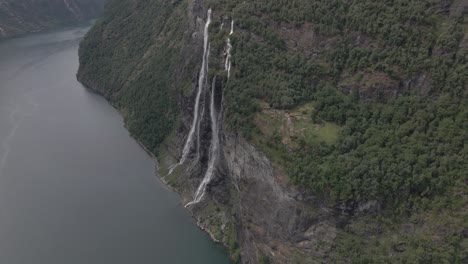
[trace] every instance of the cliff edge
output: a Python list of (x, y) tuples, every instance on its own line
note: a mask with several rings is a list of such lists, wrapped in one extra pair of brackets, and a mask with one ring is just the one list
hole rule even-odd
[(467, 259), (466, 192), (467, 153), (464, 144), (468, 139), (467, 49), (465, 44), (467, 36), (466, 1), (293, 1), (189, 0), (172, 1), (110, 0), (104, 15), (89, 32), (80, 46), (80, 66), (77, 77), (86, 86), (105, 96), (121, 113), (130, 132), (158, 157), (158, 175), (181, 195), (182, 202), (214, 240), (224, 245), (236, 263), (323, 263), (442, 262), (461, 263)]

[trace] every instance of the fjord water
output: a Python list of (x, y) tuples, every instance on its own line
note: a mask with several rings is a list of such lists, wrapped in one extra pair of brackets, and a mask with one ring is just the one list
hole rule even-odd
[(89, 264), (204, 263), (228, 263), (225, 253), (197, 228), (194, 222), (181, 206), (177, 195), (166, 189), (154, 176), (154, 162), (128, 133), (119, 114), (103, 98), (88, 91), (77, 82), (75, 76), (78, 66), (78, 44), (88, 28), (83, 27), (37, 34), (0, 42), (0, 263), (11, 264), (45, 263), (50, 264)]

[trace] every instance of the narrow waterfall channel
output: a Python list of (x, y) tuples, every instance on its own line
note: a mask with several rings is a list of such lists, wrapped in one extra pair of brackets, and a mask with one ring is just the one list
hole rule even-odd
[[(207, 13), (207, 19), (204, 30), (204, 49), (202, 63), (198, 83), (198, 87), (193, 115), (193, 121), (182, 152), (182, 157), (178, 163), (170, 167), (168, 176), (179, 166), (185, 163), (192, 148), (194, 143), (195, 133), (197, 138), (197, 160), (199, 160), (200, 154), (200, 128), (201, 120), (203, 117), (205, 108), (204, 105), (200, 108), (202, 94), (207, 83), (207, 78), (209, 67), (210, 46), (209, 39), (209, 28), (211, 21), (212, 10), (210, 8)], [(209, 155), (208, 167), (202, 180), (198, 187), (193, 200), (186, 205), (186, 207), (200, 202), (204, 196), (208, 185), (214, 176), (219, 155), (220, 144), (219, 141), (219, 111), (216, 106), (216, 75), (212, 81), (211, 87), (210, 104), (211, 134), (211, 141)], [(228, 78), (230, 77), (231, 61), (231, 53), (232, 47), (230, 37), (228, 37), (227, 42), (225, 69), (228, 73)], [(229, 36), (233, 35), (234, 24), (234, 20), (232, 20)]]
[[(194, 137), (196, 130), (199, 130), (200, 108), (201, 95), (203, 90), (205, 80), (208, 73), (209, 44), (209, 28), (211, 21), (211, 15), (212, 11), (210, 7), (207, 13), (207, 20), (205, 24), (204, 33), (204, 43), (202, 65), (200, 72), (198, 84), (198, 89), (197, 94), (195, 100), (195, 105), (193, 113), (193, 119), (191, 127), (185, 144), (182, 152), (182, 156), (179, 162), (171, 167), (169, 171), (169, 176), (174, 170), (174, 169), (185, 162), (193, 146)], [(197, 133), (198, 139), (199, 137), (199, 133)], [(196, 147), (199, 148), (199, 146)]]
[[(231, 56), (232, 46), (231, 41), (229, 36), (227, 39), (226, 61), (225, 59), (225, 71), (229, 72), (228, 73), (228, 79), (230, 78), (231, 64)], [(229, 35), (230, 37), (234, 32), (234, 20), (232, 20), (231, 23), (231, 29)]]
[[(213, 79), (211, 87), (210, 112), (212, 136), (209, 155), (208, 168), (203, 179), (198, 188), (195, 194), (195, 197), (193, 201), (189, 202), (186, 206), (187, 207), (200, 202), (204, 196), (208, 185), (211, 181), (215, 173), (219, 155), (220, 148), (219, 131), (219, 114), (220, 110), (216, 108), (216, 75)], [(227, 43), (225, 69), (228, 73), (228, 78), (230, 77), (231, 63), (231, 53), (232, 47), (230, 37), (227, 37)], [(231, 29), (229, 35), (230, 36), (234, 33), (234, 19), (231, 22)]]
[[(201, 139), (200, 137), (201, 125), (205, 116), (205, 110), (206, 106), (205, 99), (203, 99), (201, 106), (201, 111), (200, 118), (199, 118), (196, 131), (197, 131), (197, 149), (195, 162), (199, 161), (200, 157), (200, 153)], [(207, 63), (206, 68), (207, 66), (207, 71), (205, 75), (206, 76), (207, 76), (208, 72), (211, 47), (210, 43), (208, 43), (208, 51), (206, 59)], [(206, 77), (204, 81), (203, 86), (204, 87), (208, 87), (208, 78)], [(202, 96), (202, 98), (205, 98), (206, 93), (206, 89), (203, 89)]]
[(216, 75), (213, 79), (211, 87), (210, 110), (211, 125), (212, 135), (210, 149), (209, 157), (208, 168), (203, 179), (198, 188), (196, 192), (194, 200), (186, 205), (186, 207), (200, 202), (204, 195), (206, 191), (207, 186), (211, 180), (214, 174), (219, 154), (219, 112), (216, 106), (215, 100), (216, 92)]

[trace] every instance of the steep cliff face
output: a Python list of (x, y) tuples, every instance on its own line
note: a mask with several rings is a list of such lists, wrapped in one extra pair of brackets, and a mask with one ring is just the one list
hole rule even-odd
[[(100, 93), (121, 111), (130, 132), (158, 157), (158, 175), (181, 195), (182, 202), (212, 238), (225, 246), (236, 263), (330, 263), (405, 261), (461, 261), (466, 258), (466, 232), (462, 225), (466, 210), (466, 195), (458, 195), (466, 184), (460, 176), (466, 167), (463, 161), (466, 151), (461, 143), (466, 139), (467, 99), (466, 78), (466, 27), (464, 1), (412, 1), (403, 9), (399, 3), (380, 1), (284, 1), (190, 0), (178, 1), (110, 0), (103, 17), (91, 30), (81, 44), (78, 78), (84, 85)], [(437, 169), (422, 170), (437, 163)], [(442, 174), (450, 175), (449, 179), (437, 176)], [(437, 156), (424, 156), (423, 152), (431, 153)], [(449, 155), (443, 150), (450, 145)], [(442, 112), (450, 106), (450, 113)], [(376, 17), (375, 10), (383, 11)]]
[(333, 214), (331, 208), (315, 197), (303, 197), (301, 193), (284, 184), (284, 175), (274, 167), (267, 157), (245, 141), (234, 136), (227, 136), (225, 144), (225, 154), (229, 176), (236, 190), (233, 194), (236, 208), (236, 221), (239, 225), (239, 240), (243, 251), (242, 255), (245, 262), (254, 263), (263, 258), (269, 257), (277, 263), (310, 262), (324, 261), (329, 258), (332, 246), (337, 234), (336, 225), (338, 221)]
[[(227, 75), (215, 77), (207, 72), (205, 80), (200, 80), (204, 47), (203, 43), (208, 10), (202, 1), (189, 1), (175, 2), (170, 5), (155, 2), (154, 6), (135, 1), (121, 1), (118, 13), (108, 9), (104, 18), (91, 31), (81, 45), (80, 54), (81, 63), (78, 78), (84, 84), (102, 94), (121, 110), (131, 132), (159, 157), (159, 175), (179, 192), (185, 205), (196, 199), (196, 192), (208, 171), (213, 133), (211, 122), (212, 105), (220, 111), (219, 116), (221, 123), (219, 132), (220, 148), (212, 177), (207, 186), (206, 193), (200, 201), (187, 207), (198, 220), (201, 227), (211, 233), (213, 238), (228, 247), (234, 259), (247, 263), (255, 263), (263, 256), (275, 255), (277, 263), (292, 262), (292, 255), (299, 260), (324, 258), (330, 250), (335, 233), (335, 222), (327, 208), (317, 199), (304, 200), (298, 192), (293, 190), (283, 182), (285, 176), (275, 169), (267, 157), (241, 137), (231, 132), (225, 132), (222, 124), (223, 88), (228, 80)], [(194, 141), (185, 161), (178, 167), (194, 118), (194, 109), (200, 83), (202, 88)], [(212, 18), (218, 29), (224, 21), (225, 30), (230, 30), (231, 20), (221, 17), (214, 10)], [(139, 26), (149, 30), (143, 34), (134, 30), (137, 23), (147, 21)], [(107, 46), (107, 49), (95, 49), (95, 45)], [(149, 123), (155, 124), (151, 131), (146, 127)], [(219, 56), (212, 48), (210, 56)], [(218, 61), (225, 66), (225, 57)], [(140, 47), (131, 47), (138, 43), (145, 44)], [(178, 127), (177, 131), (171, 132), (174, 127)]]
[(0, 39), (10, 37), (29, 32), (43, 30), (54, 26), (79, 22), (89, 19), (95, 18), (102, 12), (105, 0), (0, 0)]

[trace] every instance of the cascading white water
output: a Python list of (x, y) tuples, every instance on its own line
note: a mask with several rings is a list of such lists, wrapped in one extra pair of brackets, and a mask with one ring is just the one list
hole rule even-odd
[(231, 23), (231, 29), (230, 34), (231, 36), (234, 32), (234, 20), (232, 20)]
[[(196, 130), (198, 130), (199, 126), (199, 111), (202, 91), (204, 86), (205, 78), (208, 72), (209, 45), (208, 41), (209, 39), (209, 28), (211, 21), (211, 15), (212, 11), (210, 7), (207, 13), (207, 20), (205, 24), (204, 33), (204, 48), (203, 54), (202, 65), (199, 76), (198, 89), (197, 94), (195, 100), (195, 105), (193, 113), (193, 120), (186, 142), (182, 152), (182, 156), (178, 164), (176, 164), (170, 167), (168, 176), (172, 173), (176, 167), (183, 164), (186, 160), (191, 149), (193, 145), (193, 141)], [(199, 132), (198, 135), (199, 138)]]
[(211, 95), (210, 104), (210, 108), (211, 126), (212, 134), (210, 150), (209, 157), (208, 168), (203, 179), (198, 188), (195, 194), (194, 200), (187, 204), (186, 207), (194, 204), (199, 203), (205, 194), (207, 186), (210, 182), (214, 174), (216, 167), (217, 160), (219, 155), (219, 127), (218, 112), (216, 108), (215, 99), (216, 77), (214, 77), (212, 83)]
[[(195, 161), (198, 161), (200, 158), (200, 148), (201, 144), (200, 135), (200, 128), (203, 121), (203, 119), (205, 115), (205, 103), (203, 103), (202, 106), (201, 114), (200, 115), (200, 119), (198, 120), (197, 129), (197, 155)], [(208, 43), (208, 49), (206, 61), (209, 62), (211, 47), (210, 43)], [(207, 87), (208, 85), (208, 78), (205, 78), (205, 80), (203, 84), (203, 87)], [(207, 62), (207, 71), (205, 74), (205, 76), (206, 76), (209, 66)], [(205, 91), (205, 89), (202, 90)], [(203, 96), (204, 98), (204, 93)]]
[(200, 137), (201, 125), (203, 121), (203, 117), (205, 116), (205, 107), (203, 103), (202, 109), (200, 115), (200, 120), (198, 122), (196, 130), (197, 132), (197, 150), (196, 157), (195, 161), (198, 161), (200, 158), (200, 148), (201, 142)]
[[(231, 65), (231, 56), (232, 46), (231, 41), (229, 36), (227, 39), (226, 61), (225, 59), (225, 69), (228, 73), (228, 78), (230, 77)], [(231, 23), (231, 29), (229, 35), (230, 37), (234, 32), (234, 20), (232, 20)]]
[[(208, 167), (203, 179), (196, 191), (194, 200), (188, 203), (186, 207), (196, 204), (200, 202), (204, 196), (208, 185), (211, 181), (214, 175), (219, 155), (220, 144), (219, 143), (219, 116), (218, 111), (216, 108), (215, 100), (216, 90), (216, 78), (215, 76), (212, 82), (211, 97), (210, 106), (211, 128), (212, 134), (210, 150), (209, 156)], [(231, 42), (228, 36), (227, 43), (226, 58), (225, 65), (225, 69), (228, 73), (228, 79), (230, 75), (231, 63), (231, 53), (232, 47)], [(231, 22), (231, 29), (229, 35), (230, 36), (234, 33), (234, 19)]]

